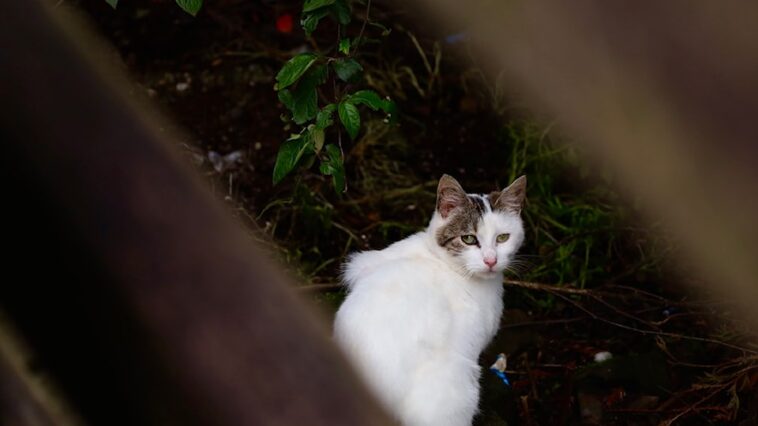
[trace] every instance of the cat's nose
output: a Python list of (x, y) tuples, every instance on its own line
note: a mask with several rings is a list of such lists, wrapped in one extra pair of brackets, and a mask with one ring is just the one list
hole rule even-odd
[(497, 263), (497, 259), (494, 257), (490, 258), (484, 258), (483, 260), (486, 265), (490, 268), (491, 268)]

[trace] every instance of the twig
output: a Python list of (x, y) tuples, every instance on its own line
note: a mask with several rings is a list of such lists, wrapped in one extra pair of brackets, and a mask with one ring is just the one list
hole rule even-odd
[(427, 58), (426, 54), (418, 41), (414, 35), (409, 31), (406, 33), (408, 34), (421, 57), (425, 67), (429, 75), (432, 76), (433, 74), (433, 70)]
[(653, 329), (658, 331), (658, 327), (649, 322), (629, 313), (625, 312), (618, 308), (605, 301), (600, 297), (594, 294), (590, 293), (588, 296), (599, 303), (615, 312), (620, 315), (626, 317)]
[(733, 385), (733, 381), (730, 381), (718, 387), (717, 387), (715, 391), (707, 395), (695, 403), (696, 404), (691, 405), (670, 419), (669, 419), (662, 423), (664, 425), (669, 426), (673, 424), (676, 420), (688, 413), (693, 411), (700, 405), (728, 387)]
[(587, 319), (584, 317), (576, 317), (578, 318), (560, 319), (552, 320), (534, 321), (522, 322), (516, 323), (506, 324), (500, 327), (501, 330), (504, 329), (544, 325), (561, 324), (571, 323)]
[(352, 56), (356, 55), (360, 47), (360, 42), (361, 40), (370, 17), (371, 0), (367, 0), (366, 15), (364, 20), (360, 31), (355, 43), (355, 48), (353, 51)]
[(555, 286), (553, 285), (538, 283), (516, 280), (505, 279), (504, 283), (509, 285), (536, 290), (543, 291), (565, 293), (571, 294), (588, 295), (590, 294), (590, 290)]
[[(611, 413), (618, 413), (641, 414), (658, 414), (677, 411), (676, 409), (642, 408), (610, 408), (605, 411)], [(702, 406), (692, 410), (692, 411), (696, 412), (705, 411), (724, 411), (724, 407), (718, 406)]]
[(302, 286), (298, 286), (297, 289), (307, 292), (327, 292), (336, 291), (344, 289), (344, 286), (341, 284), (337, 284), (334, 283), (330, 284), (314, 284)]
[(551, 292), (556, 296), (568, 302), (594, 319), (612, 325), (616, 327), (646, 335), (654, 335), (681, 339), (715, 344), (749, 353), (754, 355), (758, 355), (758, 351), (753, 350), (748, 348), (714, 339), (701, 337), (689, 336), (681, 334), (660, 331), (650, 330), (645, 330), (623, 324), (601, 317), (585, 308), (580, 304), (557, 292)]
[(524, 364), (529, 382), (531, 391), (531, 395), (535, 401), (539, 401), (539, 396), (537, 390), (536, 383), (537, 381), (533, 375), (532, 371), (527, 358)]
[(346, 233), (351, 237), (357, 241), (361, 241), (361, 239), (351, 230), (345, 226), (337, 222), (333, 222), (332, 225), (338, 229), (339, 229)]
[(339, 204), (344, 205), (358, 205), (373, 201), (379, 201), (388, 200), (414, 194), (427, 188), (438, 185), (436, 181), (431, 181), (406, 188), (402, 188), (391, 190), (378, 194), (368, 196), (364, 196), (360, 198), (344, 201)]

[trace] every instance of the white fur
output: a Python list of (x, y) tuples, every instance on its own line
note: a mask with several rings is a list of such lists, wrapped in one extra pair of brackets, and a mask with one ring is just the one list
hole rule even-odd
[[(503, 306), (502, 274), (523, 239), (522, 223), (518, 215), (488, 210), (479, 222), (476, 235), (482, 247), (470, 246), (459, 256), (452, 256), (435, 241), (435, 232), (447, 222), (436, 212), (426, 231), (415, 234), (382, 250), (362, 252), (351, 256), (345, 267), (344, 279), (350, 293), (337, 313), (334, 328), (335, 337), (366, 382), (389, 411), (405, 426), (455, 426), (470, 425), (478, 406), (480, 368), (477, 361), (479, 355), (497, 331)], [(492, 272), (483, 262), (484, 256), (498, 256)], [(507, 242), (498, 245), (494, 239), (503, 232), (511, 235)]]

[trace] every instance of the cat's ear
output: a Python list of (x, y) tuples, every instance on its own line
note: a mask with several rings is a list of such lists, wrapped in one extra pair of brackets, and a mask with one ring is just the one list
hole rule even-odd
[(457, 180), (446, 174), (440, 178), (437, 191), (437, 210), (443, 218), (447, 218), (452, 210), (462, 205), (467, 200), (465, 192), (457, 181)]
[(526, 176), (522, 175), (511, 183), (507, 188), (499, 192), (495, 192), (490, 195), (490, 199), (494, 202), (491, 204), (497, 209), (518, 214), (520, 213), (524, 202), (526, 190)]

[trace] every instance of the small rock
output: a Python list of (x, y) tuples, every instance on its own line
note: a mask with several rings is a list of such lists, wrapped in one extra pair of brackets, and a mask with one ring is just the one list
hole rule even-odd
[(607, 351), (602, 351), (597, 353), (594, 356), (594, 361), (598, 363), (601, 363), (609, 360), (613, 358), (613, 354)]
[(214, 151), (208, 151), (207, 156), (213, 167), (218, 173), (221, 173), (223, 169), (223, 160), (221, 155)]
[(222, 156), (218, 153), (214, 151), (209, 151), (207, 156), (213, 167), (216, 172), (222, 173), (226, 170), (236, 167), (236, 165), (242, 161), (244, 157), (244, 154), (238, 150)]
[(242, 151), (237, 150), (230, 153), (224, 156), (224, 162), (228, 165), (232, 165), (238, 163), (243, 159), (244, 155)]

